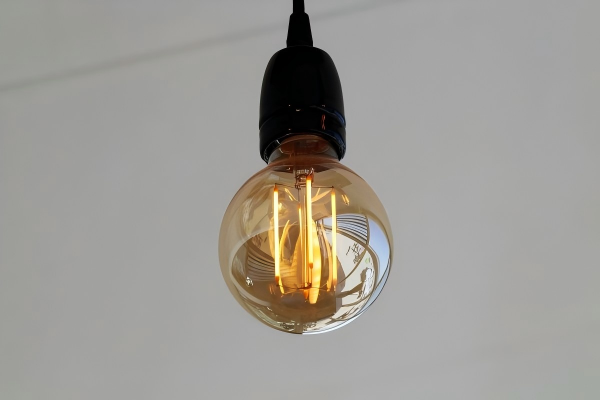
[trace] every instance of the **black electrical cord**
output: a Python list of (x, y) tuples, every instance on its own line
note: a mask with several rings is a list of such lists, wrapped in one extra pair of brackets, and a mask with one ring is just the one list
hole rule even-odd
[(304, 1), (302, 0), (293, 0), (293, 12), (296, 13), (304, 13)]
[(304, 10), (304, 0), (293, 0), (293, 12), (290, 16), (287, 41), (287, 47), (298, 46), (313, 46), (313, 42), (312, 37), (309, 17)]

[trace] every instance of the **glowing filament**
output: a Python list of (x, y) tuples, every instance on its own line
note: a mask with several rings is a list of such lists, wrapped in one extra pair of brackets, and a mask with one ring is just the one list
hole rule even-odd
[(313, 234), (312, 211), (312, 177), (310, 174), (306, 179), (306, 211), (307, 225), (306, 223), (307, 233), (308, 261), (309, 268), (313, 269)]
[(309, 246), (310, 250), (314, 249), (315, 255), (315, 259), (310, 272), (311, 274), (311, 286), (309, 290), (309, 294), (308, 299), (310, 304), (316, 304), (319, 294), (320, 287), (321, 281), (321, 255), (320, 251), (319, 240), (316, 230), (316, 224), (311, 220), (311, 227), (309, 230), (315, 234), (313, 236), (311, 233), (312, 242)]
[(273, 192), (273, 212), (274, 246), (275, 277), (276, 284), (280, 286), (280, 252), (279, 229), (279, 212), (278, 189), (275, 184)]
[(331, 268), (332, 283), (334, 290), (337, 284), (337, 227), (336, 204), (336, 196), (333, 188), (331, 191), (331, 202), (332, 224), (331, 228), (332, 236), (332, 259), (330, 264)]
[[(300, 204), (298, 205), (299, 223), (300, 248), (303, 253), (304, 250), (304, 236), (305, 234), (303, 226), (302, 212), (302, 208)], [(302, 282), (305, 287), (307, 284), (307, 280), (308, 280), (306, 271), (307, 267), (306, 262), (306, 257), (302, 256)]]

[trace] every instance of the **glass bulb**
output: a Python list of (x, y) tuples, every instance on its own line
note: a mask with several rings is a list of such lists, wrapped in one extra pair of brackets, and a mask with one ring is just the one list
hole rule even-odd
[(237, 301), (255, 318), (273, 328), (290, 333), (309, 334), (324, 332), (341, 327), (356, 318), (371, 305), (382, 289), (389, 274), (392, 260), (392, 242), (390, 225), (384, 207), (368, 184), (350, 169), (339, 163), (336, 153), (326, 140), (312, 135), (299, 135), (287, 139), (272, 153), (267, 166), (248, 180), (236, 194), (225, 213), (220, 231), (219, 248), (220, 264), (225, 281)]

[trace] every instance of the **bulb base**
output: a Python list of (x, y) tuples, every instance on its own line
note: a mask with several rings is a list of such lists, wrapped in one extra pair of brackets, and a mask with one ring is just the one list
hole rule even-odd
[(339, 160), (343, 158), (346, 150), (346, 138), (343, 99), (340, 80), (332, 59), (325, 51), (310, 46), (293, 46), (281, 50), (273, 55), (267, 66), (262, 84), (259, 127), (260, 131), (260, 155), (267, 162), (272, 152), (285, 140), (294, 135), (310, 133), (328, 140), (337, 152)]

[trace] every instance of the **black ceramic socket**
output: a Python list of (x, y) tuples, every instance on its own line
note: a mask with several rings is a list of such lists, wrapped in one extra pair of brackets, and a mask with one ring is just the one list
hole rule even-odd
[(339, 77), (332, 59), (325, 51), (311, 46), (312, 39), (307, 15), (303, 13), (298, 16), (294, 13), (290, 18), (290, 27), (288, 33), (288, 47), (274, 54), (267, 66), (263, 80), (261, 93), (259, 126), (260, 130), (260, 155), (266, 162), (274, 150), (286, 139), (294, 135), (309, 133), (319, 136), (329, 141), (337, 152), (339, 160), (344, 156), (346, 148), (345, 121), (342, 91)]

